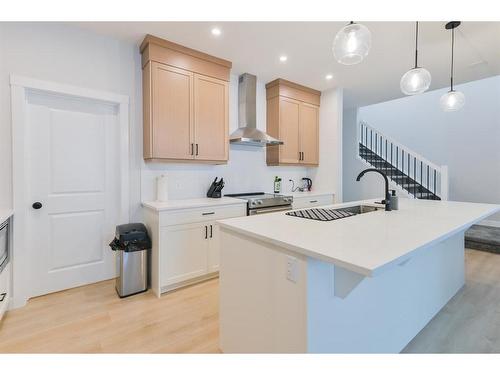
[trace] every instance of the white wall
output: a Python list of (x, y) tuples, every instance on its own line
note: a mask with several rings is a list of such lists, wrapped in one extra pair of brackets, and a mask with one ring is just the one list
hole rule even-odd
[[(12, 207), (12, 159), (9, 76), (12, 74), (128, 95), (130, 99), (130, 179), (131, 220), (141, 220), (140, 201), (155, 199), (155, 176), (166, 172), (170, 178), (169, 187), (170, 197), (174, 199), (204, 196), (214, 176), (223, 176), (226, 181), (224, 193), (254, 191), (272, 191), (275, 174), (283, 178), (283, 192), (290, 191), (289, 178), (298, 181), (303, 177), (312, 176), (314, 188), (332, 191), (340, 191), (341, 150), (341, 125), (342, 91), (332, 90), (324, 94), (320, 113), (321, 141), (320, 168), (290, 167), (267, 167), (265, 161), (265, 149), (231, 145), (228, 165), (215, 166), (161, 163), (144, 163), (142, 156), (142, 91), (140, 54), (137, 46), (93, 33), (67, 24), (45, 23), (0, 23), (0, 207)], [(237, 77), (233, 74), (230, 85), (230, 131), (237, 129)], [(258, 81), (257, 96), (257, 127), (265, 131), (265, 85)]]
[[(363, 120), (386, 135), (395, 139), (438, 165), (449, 165), (449, 200), (490, 203), (500, 203), (500, 76), (497, 76), (456, 86), (456, 89), (465, 93), (466, 103), (462, 109), (456, 112), (444, 112), (440, 109), (439, 100), (441, 96), (447, 89), (433, 91), (418, 95), (360, 108), (358, 114), (358, 120)], [(355, 137), (356, 128), (349, 139)], [(494, 220), (500, 220), (500, 215), (496, 215)], [(345, 184), (350, 183), (347, 178)]]
[[(16, 74), (33, 78), (112, 92), (130, 96), (130, 112), (131, 134), (132, 138), (140, 129), (139, 119), (141, 115), (137, 110), (140, 104), (137, 100), (137, 88), (141, 89), (137, 67), (140, 62), (138, 50), (136, 46), (105, 37), (99, 36), (68, 25), (49, 23), (0, 23), (0, 207), (12, 207), (12, 158), (10, 94), (9, 74)], [(132, 205), (132, 215), (136, 210), (140, 195), (140, 188), (138, 156), (142, 151), (138, 142), (131, 142), (131, 174), (130, 197)]]
[(335, 192), (335, 202), (343, 202), (342, 181), (342, 123), (343, 93), (342, 89), (332, 89), (322, 92), (320, 106), (320, 162), (319, 167), (310, 169), (310, 176), (313, 180), (313, 188), (318, 190)]
[(343, 177), (342, 177), (344, 201), (354, 201), (363, 199), (378, 198), (383, 197), (383, 192), (384, 185), (381, 176), (369, 173), (364, 176), (360, 182), (356, 181), (357, 174), (369, 167), (357, 157), (358, 153), (357, 118), (358, 112), (357, 107), (352, 109), (344, 109), (343, 114)]

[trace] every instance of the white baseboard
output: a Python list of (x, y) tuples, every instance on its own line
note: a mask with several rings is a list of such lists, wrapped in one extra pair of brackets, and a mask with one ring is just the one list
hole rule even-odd
[(500, 227), (500, 221), (494, 220), (483, 220), (477, 224), (481, 225), (495, 227)]

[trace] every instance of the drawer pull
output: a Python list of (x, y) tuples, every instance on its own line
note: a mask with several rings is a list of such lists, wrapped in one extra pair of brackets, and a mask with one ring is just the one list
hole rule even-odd
[(6, 296), (6, 293), (2, 293), (1, 295), (0, 293), (0, 302), (3, 302)]
[(216, 213), (214, 212), (206, 212), (202, 213), (203, 216), (212, 215)]
[(213, 238), (213, 227), (214, 226), (210, 225), (210, 238)]
[(312, 200), (308, 202), (312, 203), (316, 203), (319, 201), (315, 200)]
[(208, 239), (208, 228), (205, 224), (205, 239)]

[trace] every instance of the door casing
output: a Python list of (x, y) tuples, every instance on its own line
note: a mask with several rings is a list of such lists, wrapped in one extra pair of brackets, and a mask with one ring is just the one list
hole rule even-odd
[(13, 223), (12, 259), (13, 279), (13, 297), (10, 308), (16, 308), (24, 306), (30, 297), (30, 283), (37, 281), (30, 278), (29, 269), (30, 253), (25, 240), (26, 216), (29, 212), (26, 206), (27, 159), (25, 150), (26, 146), (25, 141), (27, 122), (27, 93), (31, 90), (36, 90), (53, 94), (81, 98), (91, 99), (117, 105), (120, 138), (119, 143), (119, 183), (120, 189), (119, 212), (118, 216), (121, 222), (129, 222), (129, 97), (113, 93), (46, 81), (15, 75), (10, 75), (11, 97), (12, 129), (12, 149), (13, 163), (12, 168), (14, 218)]

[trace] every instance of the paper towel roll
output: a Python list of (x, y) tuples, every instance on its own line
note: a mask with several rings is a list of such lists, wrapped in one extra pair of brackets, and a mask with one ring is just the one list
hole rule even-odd
[(168, 193), (167, 176), (165, 175), (161, 175), (157, 177), (157, 201), (163, 202), (168, 200)]

